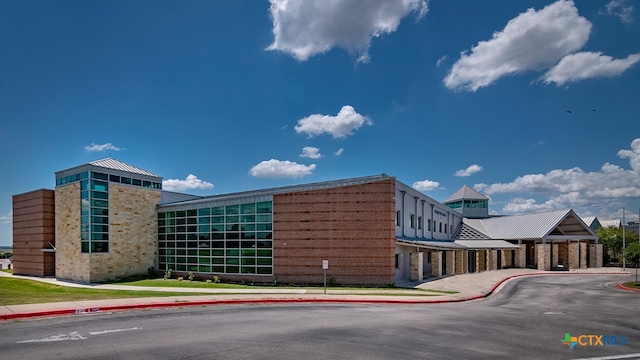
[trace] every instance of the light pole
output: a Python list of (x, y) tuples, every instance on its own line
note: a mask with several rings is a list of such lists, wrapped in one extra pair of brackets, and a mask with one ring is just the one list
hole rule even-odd
[(623, 217), (622, 221), (623, 235), (623, 271), (626, 271), (626, 260), (624, 254), (626, 246), (626, 240), (625, 236), (626, 230), (624, 225), (625, 221), (625, 209), (623, 206)]

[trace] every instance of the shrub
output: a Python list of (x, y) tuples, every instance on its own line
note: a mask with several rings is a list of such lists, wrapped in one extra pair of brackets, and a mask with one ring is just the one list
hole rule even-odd
[(171, 277), (171, 268), (167, 268), (165, 271), (164, 276), (163, 275), (164, 280), (170, 279)]
[(181, 276), (176, 279), (179, 281), (183, 281), (184, 278)]
[(193, 281), (194, 279), (194, 274), (191, 270), (188, 274), (188, 279), (189, 281)]
[(220, 283), (221, 279), (220, 276), (216, 275), (214, 276), (213, 277), (213, 282), (216, 283)]

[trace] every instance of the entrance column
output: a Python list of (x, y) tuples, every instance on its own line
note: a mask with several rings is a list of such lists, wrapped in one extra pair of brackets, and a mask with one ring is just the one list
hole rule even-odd
[(517, 248), (514, 252), (515, 259), (514, 263), (515, 267), (520, 268), (526, 268), (526, 244), (520, 244), (518, 250)]
[(589, 256), (589, 265), (587, 265), (591, 268), (598, 267), (602, 267), (603, 265), (602, 264), (603, 260), (602, 255), (603, 255), (602, 250), (603, 249), (602, 244), (590, 244), (589, 247), (590, 247)]
[(443, 256), (446, 256), (446, 268), (445, 270), (446, 274), (452, 275), (456, 274), (456, 262), (455, 251), (451, 250), (452, 251), (446, 251)]
[(580, 248), (579, 247), (579, 243), (574, 241), (575, 242), (569, 242), (568, 247), (568, 265), (569, 269), (577, 269), (579, 268), (580, 256), (579, 252)]
[(456, 259), (455, 263), (456, 265), (456, 274), (462, 274), (467, 273), (467, 260), (466, 251), (464, 250), (457, 250), (455, 251)]
[(550, 244), (537, 244), (537, 266), (538, 270), (550, 271), (550, 264), (551, 248)]
[(411, 259), (411, 281), (423, 281), (423, 265), (424, 259), (423, 254), (425, 253), (420, 252), (410, 253)]
[(487, 258), (486, 269), (489, 271), (493, 270), (497, 270), (497, 251), (492, 249), (488, 250), (487, 251)]
[(442, 256), (442, 252), (440, 251), (433, 251), (431, 252), (432, 256), (432, 276), (437, 277), (441, 277), (442, 275), (442, 262), (441, 258)]
[(579, 249), (580, 257), (579, 268), (582, 269), (586, 269), (587, 267), (587, 255), (588, 251), (587, 242), (583, 241), (579, 241)]

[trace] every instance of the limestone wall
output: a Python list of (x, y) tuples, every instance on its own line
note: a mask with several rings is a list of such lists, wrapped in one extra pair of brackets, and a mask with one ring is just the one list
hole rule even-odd
[(89, 254), (81, 253), (80, 228), (80, 183), (74, 183), (67, 185), (55, 188), (55, 230), (56, 246), (55, 259), (56, 277), (60, 279), (65, 279), (84, 282), (90, 282), (90, 276), (89, 263), (90, 259)]
[(150, 266), (156, 268), (157, 250), (156, 243), (157, 221), (156, 205), (160, 200), (161, 192), (156, 190), (109, 183), (109, 230), (109, 253), (91, 253), (91, 281), (100, 281), (120, 278), (137, 274), (145, 274)]
[(538, 270), (545, 270), (547, 271), (551, 269), (550, 259), (551, 253), (551, 244), (536, 244), (537, 252), (537, 258)]

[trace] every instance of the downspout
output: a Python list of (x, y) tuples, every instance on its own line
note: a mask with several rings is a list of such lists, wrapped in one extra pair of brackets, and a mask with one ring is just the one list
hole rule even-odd
[(431, 231), (431, 239), (435, 239), (434, 238), (433, 234), (435, 226), (436, 225), (434, 221), (434, 208), (435, 204), (430, 204), (431, 206), (431, 224), (432, 222)]
[(401, 191), (402, 195), (402, 199), (401, 204), (402, 202), (401, 213), (401, 226), (402, 234), (401, 232), (403, 239), (405, 236), (405, 211), (404, 213), (405, 207), (405, 201), (406, 191)]
[(421, 208), (422, 220), (421, 228), (422, 232), (422, 236), (423, 240), (425, 238), (425, 234), (424, 223), (426, 217), (425, 214), (425, 206), (426, 200), (421, 200), (422, 204)]
[(418, 203), (419, 197), (414, 197), (415, 201), (414, 208), (415, 208), (414, 213), (414, 237), (417, 238), (418, 236), (418, 212), (417, 214), (418, 207)]

